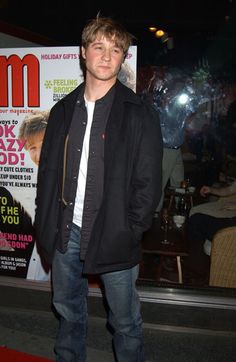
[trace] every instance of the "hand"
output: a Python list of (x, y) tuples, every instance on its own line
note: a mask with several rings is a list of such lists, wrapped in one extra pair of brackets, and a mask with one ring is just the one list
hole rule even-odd
[(206, 197), (211, 191), (210, 187), (208, 186), (202, 186), (202, 188), (200, 190), (200, 194), (202, 197)]

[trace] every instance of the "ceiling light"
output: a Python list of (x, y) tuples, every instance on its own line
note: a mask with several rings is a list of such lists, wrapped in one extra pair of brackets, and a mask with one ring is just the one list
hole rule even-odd
[(155, 34), (156, 37), (160, 38), (166, 33), (162, 30), (160, 29), (156, 31)]
[(155, 27), (149, 27), (149, 30), (152, 32), (156, 32), (157, 30), (157, 28)]

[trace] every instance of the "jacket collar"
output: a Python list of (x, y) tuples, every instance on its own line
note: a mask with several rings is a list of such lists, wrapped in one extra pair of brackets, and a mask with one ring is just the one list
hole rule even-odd
[(123, 84), (118, 80), (117, 79), (116, 86), (116, 91), (119, 96), (122, 102), (123, 99), (123, 102), (128, 102), (136, 104), (140, 104), (141, 102), (141, 98), (136, 95), (132, 90)]
[[(118, 80), (117, 79), (115, 86), (115, 94), (116, 92), (118, 96), (119, 95), (121, 101), (126, 102), (134, 103), (135, 104), (139, 104), (141, 103), (141, 99), (129, 88), (124, 85)], [(75, 89), (61, 100), (61, 101), (67, 103), (65, 104), (71, 103), (75, 103), (77, 100), (81, 102), (84, 102), (84, 97), (85, 83), (83, 82)]]

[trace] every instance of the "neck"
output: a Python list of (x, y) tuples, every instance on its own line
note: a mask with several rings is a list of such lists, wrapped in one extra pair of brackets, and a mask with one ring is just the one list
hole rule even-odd
[(93, 79), (88, 79), (90, 78), (89, 75), (86, 79), (85, 90), (85, 96), (88, 101), (92, 101), (94, 102), (99, 99), (100, 99), (105, 96), (110, 89), (115, 83), (116, 82), (116, 78), (113, 78), (105, 81), (92, 78)]

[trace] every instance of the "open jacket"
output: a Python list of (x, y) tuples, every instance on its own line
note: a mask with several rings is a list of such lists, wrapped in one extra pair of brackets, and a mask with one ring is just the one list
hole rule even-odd
[[(161, 196), (162, 169), (162, 139), (158, 115), (154, 109), (147, 105), (132, 91), (117, 81), (113, 103), (106, 127), (104, 149), (104, 187), (101, 205), (94, 223), (84, 263), (84, 273), (101, 273), (129, 268), (140, 262), (142, 257), (141, 241), (142, 235), (151, 225), (153, 214)], [(72, 118), (74, 108), (79, 92), (84, 89), (83, 83), (72, 92), (56, 104), (51, 110), (42, 148), (38, 173), (38, 186), (37, 190), (35, 224), (38, 245), (48, 263), (52, 263), (55, 247), (62, 252), (66, 251), (71, 229), (73, 212), (71, 214), (71, 220), (65, 225), (63, 218), (65, 206), (62, 201), (64, 188), (63, 181), (63, 168), (65, 153), (66, 141)]]

